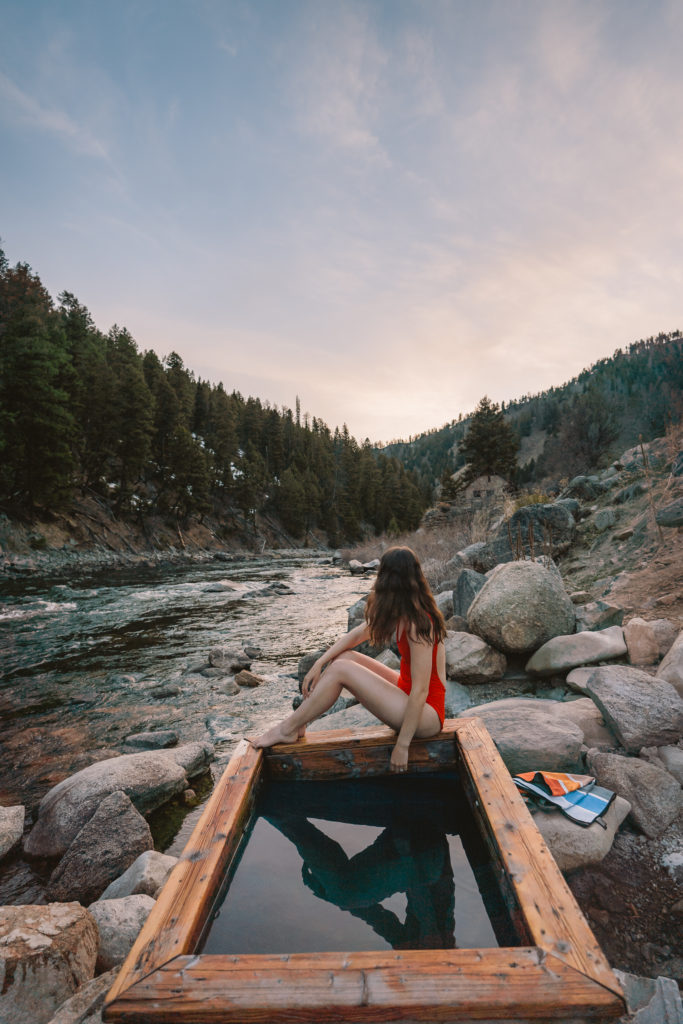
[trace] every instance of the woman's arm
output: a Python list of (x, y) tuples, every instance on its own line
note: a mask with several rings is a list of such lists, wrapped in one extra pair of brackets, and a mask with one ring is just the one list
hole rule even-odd
[(316, 661), (306, 674), (302, 686), (302, 695), (307, 697), (317, 682), (324, 667), (344, 651), (352, 649), (369, 639), (369, 627), (367, 623), (363, 622), (341, 637), (322, 655)]
[(413, 641), (408, 633), (411, 661), (411, 677), (412, 683), (404, 717), (391, 757), (391, 771), (403, 770), (407, 767), (409, 747), (416, 731), (429, 689), (429, 682), (431, 673), (433, 644), (429, 643)]

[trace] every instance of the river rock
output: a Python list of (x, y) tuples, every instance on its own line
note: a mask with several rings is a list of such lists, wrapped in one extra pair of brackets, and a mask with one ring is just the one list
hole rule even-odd
[(45, 1024), (80, 985), (92, 978), (95, 970), (98, 944), (97, 928), (93, 919), (79, 903), (56, 903), (45, 906), (0, 906), (0, 1019), (3, 1024)]
[[(478, 571), (487, 571), (480, 568), (482, 555), (488, 561), (485, 556), (487, 547), (485, 542), (480, 541), (469, 545), (457, 553), (446, 565), (448, 568), (465, 567), (469, 567)], [(490, 567), (487, 563), (487, 569)]]
[(135, 808), (125, 793), (119, 790), (106, 797), (89, 820), (78, 833), (50, 877), (46, 892), (49, 899), (63, 901), (77, 899), (84, 905), (97, 899), (110, 882), (117, 878), (145, 851), (153, 849), (153, 840), (148, 824)]
[(594, 482), (590, 480), (587, 476), (580, 475), (575, 477), (571, 480), (563, 493), (563, 497), (568, 497), (578, 499), (585, 501), (591, 501), (597, 496), (598, 490)]
[(565, 771), (581, 771), (581, 749), (583, 742), (583, 731), (572, 721), (558, 717), (556, 710), (547, 706), (553, 702), (531, 698), (507, 698), (490, 703), (473, 707), (460, 714), (480, 717), (491, 735), (511, 775), (534, 770)]
[(0, 859), (10, 852), (21, 840), (23, 832), (25, 809), (23, 805), (16, 805), (8, 807), (0, 807)]
[(588, 667), (584, 667), (576, 668), (569, 672), (565, 680), (566, 685), (576, 692), (578, 692), (584, 695), (588, 695), (587, 684), (595, 669), (595, 665)]
[(683, 526), (683, 495), (657, 511), (655, 516), (657, 524), (664, 527), (678, 527)]
[(648, 488), (648, 484), (644, 481), (635, 481), (635, 482), (623, 488), (616, 493), (612, 499), (615, 504), (622, 504), (629, 503), (647, 492)]
[(472, 567), (481, 572), (487, 572), (498, 564), (510, 562), (519, 557), (532, 558), (545, 554), (554, 556), (565, 553), (572, 543), (576, 529), (576, 522), (571, 513), (563, 506), (554, 503), (528, 505), (517, 510), (510, 519), (501, 523), (493, 540), (487, 543), (472, 562)]
[(438, 593), (435, 597), (435, 602), (444, 619), (447, 619), (451, 617), (453, 613), (453, 591), (444, 591)]
[(365, 621), (365, 611), (367, 600), (367, 596), (361, 598), (347, 609), (347, 631), (351, 630)]
[(229, 647), (216, 647), (209, 652), (209, 662), (212, 667), (223, 670), (225, 674), (230, 674), (241, 670), (250, 668), (252, 659), (241, 649)]
[(301, 684), (307, 673), (317, 660), (325, 653), (324, 650), (317, 650), (304, 655), (299, 660), (297, 670), (299, 684)]
[(575, 610), (576, 618), (576, 628), (577, 632), (602, 630), (611, 626), (619, 626), (623, 623), (624, 609), (620, 606), (599, 600), (582, 605), (578, 605)]
[(585, 697), (574, 700), (550, 700), (546, 702), (552, 706), (552, 711), (559, 720), (567, 719), (575, 723), (581, 730), (583, 734), (583, 742), (586, 747), (604, 750), (613, 750), (617, 745), (616, 738), (608, 727), (599, 709), (590, 697)]
[(549, 676), (583, 665), (621, 657), (627, 650), (621, 626), (614, 626), (600, 631), (585, 631), (571, 635), (554, 637), (538, 649), (526, 664), (526, 671), (534, 675)]
[(466, 618), (470, 607), (477, 593), (482, 589), (486, 582), (486, 576), (471, 569), (464, 569), (459, 576), (453, 592), (453, 614), (461, 616)]
[(587, 827), (578, 826), (559, 811), (555, 812), (534, 811), (533, 815), (534, 821), (548, 846), (561, 871), (566, 872), (598, 863), (603, 860), (611, 848), (617, 831), (631, 809), (629, 801), (617, 795), (602, 818), (606, 828), (596, 821)]
[(152, 751), (125, 755), (92, 764), (54, 786), (41, 801), (37, 821), (23, 846), (28, 855), (50, 857), (62, 855), (105, 797), (118, 790), (125, 792), (139, 812), (146, 815), (187, 787), (187, 779), (203, 769), (213, 755), (210, 744), (191, 743), (165, 751)]
[(101, 1024), (102, 1018), (100, 1012), (107, 994), (114, 982), (119, 970), (119, 966), (87, 982), (78, 988), (75, 994), (64, 1003), (47, 1024)]
[(624, 1024), (683, 1024), (683, 1004), (677, 982), (672, 978), (662, 976), (655, 978), (638, 976), (616, 969), (614, 971), (623, 989), (626, 999), (628, 1015), (619, 1019)]
[(553, 503), (568, 510), (572, 516), (576, 519), (578, 515), (580, 507), (580, 504), (578, 500), (574, 498), (559, 498)]
[(683, 697), (683, 630), (679, 634), (662, 661), (657, 672), (657, 678), (665, 681), (672, 685), (681, 697)]
[(599, 533), (603, 532), (616, 524), (618, 515), (617, 511), (612, 508), (603, 508), (596, 512), (593, 519), (593, 524), (595, 528)]
[(479, 637), (467, 632), (459, 633), (448, 632), (445, 640), (446, 674), (448, 678), (463, 683), (481, 683), (501, 679), (507, 667), (506, 657)]
[(94, 919), (99, 935), (99, 948), (96, 967), (98, 971), (107, 971), (124, 961), (155, 903), (153, 898), (144, 894), (138, 894), (116, 899), (100, 900), (90, 905), (87, 909)]
[(666, 745), (658, 748), (658, 756), (662, 763), (664, 768), (683, 786), (683, 750), (680, 746)]
[(596, 777), (598, 784), (608, 788), (623, 796), (631, 805), (630, 817), (634, 824), (650, 838), (658, 837), (676, 819), (681, 807), (681, 787), (673, 777), (665, 770), (638, 758), (625, 757), (617, 754), (589, 750), (587, 757), (588, 771)]
[(178, 736), (176, 732), (172, 730), (161, 730), (154, 732), (144, 732), (133, 734), (127, 737), (125, 741), (126, 745), (147, 750), (152, 749), (161, 749), (173, 746), (178, 743)]
[(362, 563), (356, 559), (351, 559), (348, 563), (348, 567), (352, 575), (365, 575), (366, 570)]
[(456, 632), (470, 632), (466, 618), (459, 615), (452, 615), (445, 623), (447, 631)]
[(178, 859), (150, 849), (144, 852), (129, 866), (125, 872), (109, 884), (99, 898), (101, 900), (115, 899), (137, 894), (144, 894), (152, 896), (162, 887)]
[(386, 649), (377, 656), (376, 660), (383, 665), (395, 671), (400, 671), (400, 658), (389, 648)]
[(664, 658), (671, 648), (677, 637), (679, 630), (675, 623), (668, 619), (657, 619), (655, 620), (650, 620), (650, 625), (654, 631), (657, 640), (659, 651), (659, 657)]
[(235, 586), (226, 582), (215, 582), (203, 588), (203, 593), (216, 593), (221, 592), (232, 591), (236, 590)]
[(247, 670), (242, 670), (234, 676), (234, 680), (240, 687), (255, 688), (259, 686), (264, 682), (263, 678)]
[(557, 575), (536, 562), (520, 561), (498, 566), (474, 599), (467, 616), (470, 628), (494, 647), (506, 653), (525, 653), (536, 649), (552, 637), (573, 631), (575, 619), (574, 608)]
[(470, 692), (467, 687), (457, 682), (447, 679), (445, 683), (445, 718), (452, 718), (457, 717), (460, 713), (468, 708), (472, 705), (472, 698)]
[(659, 659), (659, 644), (654, 630), (650, 623), (639, 617), (633, 617), (624, 628), (624, 637), (628, 651), (628, 660), (633, 665), (650, 665), (656, 663)]
[(590, 600), (591, 594), (587, 591), (584, 590), (575, 591), (569, 594), (570, 598), (573, 604), (578, 605), (582, 605)]
[(683, 702), (672, 686), (665, 681), (653, 678), (641, 670), (625, 666), (604, 666), (596, 669), (586, 685), (587, 692), (602, 712), (608, 726), (614, 733), (626, 751), (636, 754), (643, 746), (663, 746), (677, 741), (683, 731)]

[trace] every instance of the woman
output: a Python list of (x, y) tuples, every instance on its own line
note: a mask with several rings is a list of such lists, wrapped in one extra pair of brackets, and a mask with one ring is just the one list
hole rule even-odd
[[(409, 547), (394, 547), (383, 553), (376, 580), (366, 605), (366, 621), (337, 640), (315, 663), (304, 678), (302, 689), (304, 700), (290, 716), (250, 742), (256, 747), (269, 747), (278, 743), (290, 743), (304, 736), (306, 725), (329, 709), (338, 698), (343, 688), (349, 691), (374, 715), (399, 733), (391, 757), (391, 771), (404, 773), (408, 768), (409, 747), (413, 737), (426, 738), (438, 734), (444, 722), (445, 626), (416, 556)], [(400, 673), (352, 649), (368, 640), (375, 646), (387, 645), (395, 636), (401, 656)]]

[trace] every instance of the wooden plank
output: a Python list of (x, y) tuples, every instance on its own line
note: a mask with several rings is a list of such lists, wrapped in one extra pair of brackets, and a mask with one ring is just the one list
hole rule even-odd
[(489, 836), (512, 887), (531, 942), (620, 997), (622, 990), (517, 789), (482, 721), (473, 717), (458, 734), (463, 769), (478, 797), (489, 829)]
[(501, 1021), (609, 1020), (623, 1012), (621, 1003), (614, 995), (562, 962), (534, 948), (507, 949), (303, 954), (287, 956), (180, 956), (127, 990), (103, 1018), (112, 1024), (149, 1024), (150, 1020), (174, 1024), (323, 1024), (331, 1022), (428, 1021), (432, 1022)]
[[(282, 744), (268, 749), (265, 758), (269, 777), (301, 780), (312, 779), (357, 778), (387, 774), (392, 750), (396, 740), (396, 733), (387, 726), (351, 730), (331, 730), (312, 734), (293, 744)], [(441, 733), (432, 739), (413, 740), (410, 747), (409, 770), (416, 773), (435, 772), (453, 765), (455, 754), (455, 738), (460, 725), (456, 720), (447, 720)]]
[(222, 880), (237, 849), (248, 818), (253, 808), (254, 794), (263, 763), (262, 751), (257, 751), (245, 740), (239, 743), (223, 775), (216, 785), (178, 863), (174, 868), (107, 997), (107, 1003), (114, 1001), (128, 988), (178, 954), (194, 952), (195, 946)]

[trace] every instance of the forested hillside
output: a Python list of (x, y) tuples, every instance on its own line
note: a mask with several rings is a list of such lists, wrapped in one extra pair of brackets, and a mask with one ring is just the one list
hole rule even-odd
[[(529, 394), (502, 407), (506, 420), (517, 434), (520, 444), (517, 469), (514, 480), (517, 485), (537, 485), (550, 478), (558, 478), (599, 467), (616, 454), (637, 443), (640, 437), (647, 441), (664, 433), (668, 424), (680, 422), (683, 417), (683, 336), (679, 330), (635, 342), (596, 363), (565, 384), (534, 395)], [(462, 443), (469, 430), (471, 415), (404, 442), (396, 442), (383, 448), (384, 453), (399, 457), (407, 468), (417, 473), (423, 488), (435, 486), (446, 470), (456, 470), (466, 463)]]
[(163, 516), (179, 521), (210, 515), (229, 533), (233, 519), (250, 520), (264, 510), (276, 516), (292, 537), (301, 538), (312, 529), (323, 530), (330, 544), (357, 539), (365, 529), (402, 531), (416, 527), (427, 502), (410, 471), (397, 459), (376, 452), (368, 441), (360, 446), (345, 428), (332, 430), (318, 418), (282, 409), (197, 378), (175, 352), (161, 359), (152, 351), (140, 352), (128, 330), (115, 326), (105, 334), (97, 329), (87, 309), (69, 292), (60, 293), (56, 304), (28, 264), (11, 267), (0, 249), (0, 511), (25, 518), (54, 509), (65, 509), (79, 494), (94, 493), (107, 501), (119, 517)]

